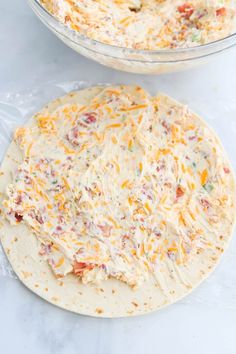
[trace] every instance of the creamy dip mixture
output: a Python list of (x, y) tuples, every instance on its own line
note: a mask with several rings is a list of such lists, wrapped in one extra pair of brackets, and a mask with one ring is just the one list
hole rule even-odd
[(138, 49), (144, 49), (153, 50), (173, 48), (183, 48), (190, 47), (207, 43), (223, 38), (233, 33), (235, 29), (236, 9), (236, 1), (232, 0), (209, 0), (205, 1), (199, 0), (192, 1), (174, 0), (41, 0), (42, 5), (62, 22), (73, 29), (90, 38), (102, 42), (117, 46)]
[(112, 277), (120, 280), (134, 287), (138, 287), (158, 269), (161, 262), (170, 261), (177, 267), (191, 261), (191, 257), (199, 254), (207, 248), (211, 248), (226, 229), (235, 207), (230, 182), (232, 173), (213, 134), (198, 118), (185, 107), (162, 95), (152, 98), (140, 87), (115, 86), (105, 88), (85, 105), (77, 103), (64, 103), (52, 112), (45, 110), (35, 116), (35, 123), (27, 127), (18, 128), (15, 134), (15, 141), (23, 153), (23, 162), (18, 166), (12, 182), (7, 189), (7, 198), (3, 201), (5, 215), (12, 225), (26, 223), (42, 244), (40, 253), (48, 262), (56, 276), (60, 278), (69, 273), (73, 273), (82, 279), (83, 283), (95, 283)]

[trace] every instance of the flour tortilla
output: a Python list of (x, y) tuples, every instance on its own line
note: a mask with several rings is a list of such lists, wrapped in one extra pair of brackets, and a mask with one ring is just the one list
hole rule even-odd
[[(213, 248), (204, 250), (201, 254), (192, 257), (191, 262), (174, 269), (171, 261), (162, 262), (157, 273), (158, 283), (155, 283), (152, 277), (137, 290), (133, 290), (127, 285), (120, 281), (112, 279), (102, 282), (99, 286), (82, 284), (78, 277), (71, 275), (59, 280), (55, 277), (46, 261), (39, 254), (39, 243), (36, 237), (25, 224), (11, 225), (1, 216), (0, 236), (3, 247), (10, 262), (16, 274), (25, 286), (44, 299), (55, 305), (73, 312), (86, 315), (102, 317), (120, 317), (144, 314), (159, 309), (176, 301), (188, 294), (208, 276), (215, 267), (218, 262), (230, 239), (235, 217), (235, 204), (224, 232), (223, 238), (217, 238)], [(4, 198), (7, 185), (11, 183), (14, 172), (18, 165), (22, 160), (21, 152), (13, 140), (8, 150), (1, 166), (0, 187), (1, 203)], [(91, 99), (102, 91), (103, 87), (95, 87), (72, 93), (51, 103), (42, 110), (43, 114), (52, 112), (62, 104), (75, 102), (87, 105)], [(164, 103), (182, 106), (166, 96), (160, 95)], [(235, 196), (235, 181), (231, 172), (230, 189)], [(28, 122), (27, 126), (36, 124), (34, 117)], [(216, 144), (220, 145), (221, 152), (225, 155), (218, 139), (215, 137)], [(209, 129), (202, 120), (200, 123)], [(196, 119), (201, 119), (195, 115)]]

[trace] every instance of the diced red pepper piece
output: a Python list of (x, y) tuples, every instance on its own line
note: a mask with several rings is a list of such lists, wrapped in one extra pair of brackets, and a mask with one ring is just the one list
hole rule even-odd
[(189, 19), (192, 14), (193, 14), (194, 10), (193, 6), (190, 4), (186, 3), (178, 7), (178, 11), (182, 14), (184, 18)]
[(96, 118), (95, 113), (87, 113), (83, 116), (85, 116), (84, 122), (87, 124), (95, 123), (97, 119)]
[(79, 262), (75, 261), (73, 265), (73, 270), (75, 275), (82, 276), (84, 271), (87, 270), (92, 270), (94, 267), (94, 265), (83, 262)]
[(224, 7), (222, 7), (216, 10), (216, 16), (225, 16), (226, 14), (226, 8)]
[(21, 222), (23, 218), (24, 217), (16, 212), (15, 213), (15, 218), (17, 222)]
[(70, 130), (66, 136), (66, 139), (74, 146), (78, 146), (79, 144), (79, 130), (77, 126), (76, 126)]
[(226, 174), (229, 174), (230, 173), (230, 169), (228, 167), (224, 167), (223, 169)]
[(176, 190), (176, 198), (179, 198), (183, 196), (184, 195), (184, 191), (181, 186), (178, 186)]

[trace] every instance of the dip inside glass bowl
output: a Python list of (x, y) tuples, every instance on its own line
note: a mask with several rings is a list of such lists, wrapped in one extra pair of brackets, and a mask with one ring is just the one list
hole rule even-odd
[(119, 70), (142, 74), (157, 74), (182, 70), (207, 62), (210, 58), (215, 56), (223, 51), (232, 47), (236, 44), (236, 32), (222, 39), (219, 39), (209, 43), (185, 48), (181, 48), (150, 50), (136, 49), (111, 45), (89, 38), (78, 31), (74, 30), (60, 21), (43, 7), (39, 0), (28, 0), (33, 10), (43, 23), (65, 43), (79, 53), (104, 65)]

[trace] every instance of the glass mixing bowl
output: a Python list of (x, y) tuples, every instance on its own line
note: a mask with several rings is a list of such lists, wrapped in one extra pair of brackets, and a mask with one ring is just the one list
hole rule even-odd
[(67, 45), (79, 53), (104, 65), (119, 70), (142, 74), (157, 74), (184, 70), (206, 62), (212, 57), (232, 47), (236, 44), (236, 33), (224, 38), (211, 43), (194, 47), (181, 49), (158, 50), (154, 51), (148, 50), (140, 50), (118, 47), (93, 40), (71, 29), (59, 21), (52, 15), (40, 4), (39, 0), (28, 0), (31, 7), (40, 20)]

